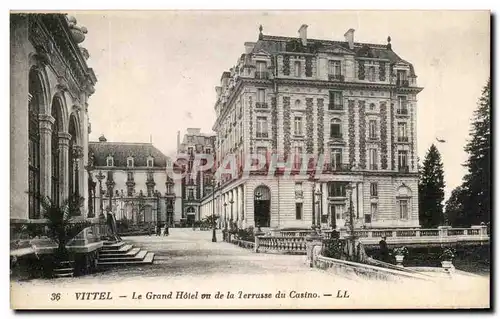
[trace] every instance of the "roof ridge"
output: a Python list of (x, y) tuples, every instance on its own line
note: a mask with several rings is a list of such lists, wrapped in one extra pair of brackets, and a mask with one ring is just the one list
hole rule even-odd
[[(260, 41), (273, 40), (298, 40), (301, 38), (297, 37), (280, 36), (268, 35), (264, 35), (262, 40)], [(360, 46), (367, 45), (378, 48), (386, 48), (386, 44), (381, 44), (365, 42), (354, 42), (355, 47), (356, 46)], [(334, 40), (322, 39), (318, 39), (308, 38), (308, 41), (321, 42), (325, 42), (339, 44), (343, 44), (347, 43), (346, 41)]]
[(147, 142), (113, 142), (105, 141), (107, 142), (93, 141), (89, 141), (89, 143), (104, 144), (124, 144), (141, 145), (153, 145), (153, 143)]

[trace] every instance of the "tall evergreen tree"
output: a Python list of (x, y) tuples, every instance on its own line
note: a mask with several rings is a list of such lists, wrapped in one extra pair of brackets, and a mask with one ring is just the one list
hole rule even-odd
[(420, 170), (419, 189), (419, 217), (420, 223), (423, 228), (432, 228), (444, 224), (443, 206), (444, 196), (444, 185), (445, 187), (443, 165), (441, 160), (441, 156), (436, 146), (432, 144), (427, 153), (424, 159), (423, 164)]
[(478, 106), (474, 113), (470, 134), (470, 139), (466, 145), (464, 150), (470, 155), (465, 165), (469, 171), (464, 178), (463, 188), (467, 196), (464, 197), (463, 207), (468, 224), (478, 224), (482, 222), (486, 223), (490, 222), (490, 205), (491, 173), (490, 169), (491, 153), (491, 138), (490, 131), (491, 121), (490, 78), (483, 89), (482, 94), (478, 102)]
[(466, 198), (466, 194), (464, 190), (460, 185), (452, 191), (449, 199), (447, 200), (445, 208), (445, 220), (446, 224), (456, 227), (465, 227), (469, 226), (468, 223), (467, 217), (464, 209), (463, 204)]

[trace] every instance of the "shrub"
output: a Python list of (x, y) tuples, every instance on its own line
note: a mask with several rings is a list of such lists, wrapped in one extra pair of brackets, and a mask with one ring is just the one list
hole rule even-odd
[(444, 261), (450, 261), (454, 259), (456, 255), (456, 250), (452, 248), (445, 248), (440, 256), (440, 259)]
[(397, 255), (406, 256), (404, 257), (408, 256), (408, 249), (405, 247), (398, 247), (393, 250), (393, 254), (396, 256)]

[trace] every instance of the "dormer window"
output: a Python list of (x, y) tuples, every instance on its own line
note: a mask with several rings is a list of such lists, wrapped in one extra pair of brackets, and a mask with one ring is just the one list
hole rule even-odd
[(148, 156), (147, 163), (147, 167), (153, 167), (154, 165), (154, 158), (150, 156), (149, 158)]
[(127, 160), (127, 167), (134, 167), (134, 158), (132, 157), (128, 157)]
[(108, 156), (106, 162), (108, 164), (105, 164), (109, 167), (113, 167), (114, 165), (114, 160), (112, 156)]

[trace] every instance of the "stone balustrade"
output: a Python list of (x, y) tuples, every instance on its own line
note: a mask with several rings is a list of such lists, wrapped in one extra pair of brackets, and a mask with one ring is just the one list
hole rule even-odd
[(305, 236), (258, 236), (255, 240), (255, 252), (265, 252), (287, 254), (306, 254), (306, 240)]

